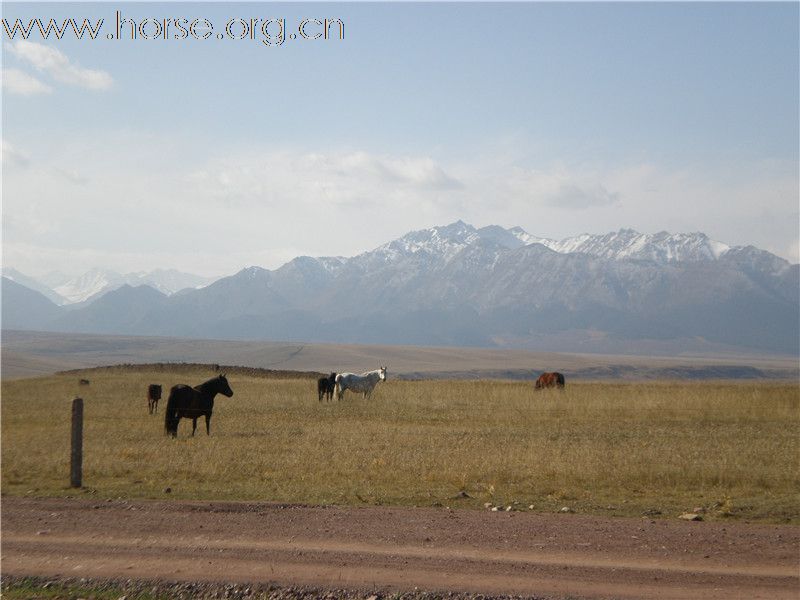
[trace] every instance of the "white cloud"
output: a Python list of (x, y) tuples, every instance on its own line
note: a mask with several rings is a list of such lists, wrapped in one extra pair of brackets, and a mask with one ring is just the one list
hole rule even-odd
[(52, 47), (25, 40), (19, 40), (7, 45), (8, 50), (18, 58), (26, 62), (41, 72), (45, 72), (59, 82), (92, 90), (107, 90), (113, 85), (113, 79), (109, 73), (99, 70), (84, 68), (71, 62), (67, 56), (57, 49)]
[(439, 190), (456, 189), (463, 187), (459, 181), (446, 173), (444, 169), (432, 159), (428, 157), (398, 157), (376, 156), (361, 152), (352, 153), (322, 157), (324, 162), (338, 173), (357, 177), (370, 176), (389, 184), (412, 185), (422, 189), (435, 189)]
[(67, 169), (60, 167), (54, 167), (54, 172), (69, 182), (76, 185), (84, 185), (88, 183), (89, 179), (83, 175), (79, 172), (73, 169)]
[(4, 139), (0, 143), (0, 155), (2, 158), (2, 163), (7, 165), (12, 164), (19, 166), (28, 166), (30, 163), (30, 159), (27, 154), (20, 150), (8, 141)]
[(556, 165), (543, 169), (514, 169), (512, 173), (506, 180), (511, 194), (528, 199), (534, 204), (570, 210), (579, 210), (616, 204), (620, 201), (620, 193), (609, 191), (604, 183), (602, 174), (569, 169), (562, 165)]
[(476, 225), (497, 224), (508, 227), (518, 225), (537, 236), (559, 239), (583, 233), (603, 233), (629, 227), (648, 234), (664, 230), (672, 232), (705, 232), (712, 238), (731, 245), (754, 245), (796, 262), (796, 254), (791, 253), (790, 244), (797, 239), (797, 200), (800, 190), (796, 165), (788, 161), (761, 161), (720, 166), (713, 169), (706, 167), (669, 168), (649, 162), (623, 164), (544, 162), (529, 159), (522, 153), (506, 152), (499, 155), (485, 154), (467, 162), (445, 163), (445, 167), (463, 183), (464, 189), (452, 195), (461, 203), (452, 202), (449, 211), (440, 203), (437, 207), (450, 218), (459, 217)]
[(784, 256), (793, 264), (800, 263), (800, 239), (796, 239), (789, 244)]
[[(74, 140), (46, 146), (38, 155), (33, 174), (9, 173), (4, 182), (6, 226), (4, 245), (8, 258), (24, 256), (28, 265), (37, 257), (50, 268), (73, 272), (97, 266), (85, 261), (102, 260), (104, 266), (125, 272), (166, 266), (197, 273), (229, 273), (254, 264), (274, 269), (296, 255), (352, 255), (374, 247), (409, 230), (446, 221), (461, 211), (450, 211), (451, 195), (464, 193), (446, 167), (429, 157), (372, 155), (364, 152), (242, 151), (235, 153), (217, 150), (199, 164), (186, 158), (197, 154), (172, 141), (134, 133), (117, 133), (98, 140)], [(65, 180), (82, 184), (65, 186)]]
[[(8, 169), (3, 179), (6, 264), (29, 270), (84, 271), (99, 265), (124, 272), (161, 267), (212, 275), (231, 273), (251, 264), (274, 269), (296, 255), (355, 255), (415, 229), (453, 222), (460, 218), (475, 225), (522, 226), (532, 234), (559, 239), (584, 232), (599, 233), (630, 226), (641, 231), (703, 231), (726, 244), (750, 244), (784, 253), (797, 238), (797, 178), (791, 165), (757, 165), (737, 173), (669, 170), (649, 163), (615, 166), (558, 163), (533, 165), (532, 161), (488, 154), (465, 160), (440, 160), (425, 156), (380, 154), (363, 151), (325, 151), (213, 148), (207, 156), (167, 136), (118, 131), (99, 140), (66, 140), (37, 147), (36, 159), (25, 169)], [(4, 161), (28, 161), (24, 153), (3, 141)]]
[(196, 188), (196, 196), (216, 199), (230, 205), (243, 206), (284, 204), (323, 205), (343, 207), (396, 206), (411, 200), (424, 202), (443, 193), (461, 189), (464, 185), (429, 157), (395, 157), (371, 155), (365, 152), (328, 153), (270, 152), (244, 154), (211, 160), (201, 169), (193, 171), (187, 178)]
[(52, 93), (52, 88), (34, 77), (20, 70), (3, 68), (5, 69), (0, 69), (0, 74), (2, 78), (2, 85), (3, 89), (12, 94), (27, 96)]

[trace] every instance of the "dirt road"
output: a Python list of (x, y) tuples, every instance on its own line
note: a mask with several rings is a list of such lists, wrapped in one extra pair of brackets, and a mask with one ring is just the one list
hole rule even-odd
[(613, 519), (572, 515), (540, 515), (522, 512), (481, 512), (440, 509), (312, 507), (246, 503), (128, 501), (2, 498), (2, 570), (3, 574), (101, 578), (161, 579), (172, 581), (212, 581), (309, 585), (332, 589), (461, 591), (491, 595), (508, 594), (548, 597), (611, 598), (796, 599), (800, 596), (800, 527), (639, 519)]

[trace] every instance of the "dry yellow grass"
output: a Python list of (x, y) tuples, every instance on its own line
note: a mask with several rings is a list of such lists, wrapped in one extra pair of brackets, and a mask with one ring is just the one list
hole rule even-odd
[[(530, 382), (390, 381), (379, 385), (371, 401), (349, 394), (343, 402), (319, 404), (312, 380), (275, 380), (229, 375), (234, 398), (217, 397), (210, 438), (200, 420), (197, 437), (191, 439), (191, 421), (182, 420), (177, 441), (163, 436), (163, 399), (156, 418), (146, 414), (146, 384), (200, 383), (212, 374), (138, 373), (114, 370), (91, 373), (91, 386), (77, 386), (78, 375), (64, 375), (2, 383), (2, 493), (44, 495), (95, 494), (99, 497), (226, 499), (311, 503), (431, 505), (481, 507), (487, 502), (524, 510), (553, 511), (568, 506), (577, 512), (626, 515), (661, 514), (669, 517), (701, 505), (709, 511), (707, 517), (800, 522), (800, 457), (800, 389), (793, 383), (569, 383), (566, 392), (533, 392)], [(78, 394), (85, 398), (84, 491), (68, 489), (70, 400)]]

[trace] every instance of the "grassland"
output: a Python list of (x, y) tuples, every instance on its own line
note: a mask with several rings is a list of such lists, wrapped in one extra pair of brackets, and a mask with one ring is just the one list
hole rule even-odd
[(707, 355), (654, 356), (644, 351), (639, 355), (614, 355), (541, 352), (521, 349), (405, 346), (209, 340), (177, 338), (14, 331), (2, 330), (2, 380), (50, 375), (59, 371), (107, 365), (169, 363), (212, 363), (240, 365), (272, 370), (359, 372), (387, 364), (392, 378), (417, 379), (531, 379), (543, 371), (559, 370), (572, 379), (650, 380), (671, 379), (735, 379), (743, 378), (797, 380), (800, 375), (797, 358), (792, 356), (767, 356), (715, 353)]
[[(340, 403), (319, 403), (311, 379), (270, 379), (229, 373), (234, 398), (217, 397), (210, 438), (198, 422), (198, 436), (190, 439), (191, 422), (182, 420), (177, 440), (163, 435), (163, 399), (158, 417), (146, 414), (146, 384), (198, 383), (213, 375), (207, 371), (173, 373), (108, 369), (88, 374), (92, 385), (79, 387), (77, 373), (2, 383), (2, 490), (5, 495), (93, 495), (99, 497), (218, 499), (296, 503), (417, 505), (483, 508), (485, 503), (522, 510), (557, 511), (566, 506), (577, 512), (604, 515), (647, 515), (671, 517), (699, 506), (707, 509), (706, 518), (800, 523), (800, 389), (796, 383), (573, 383), (563, 392), (533, 392), (531, 383), (495, 381), (390, 381), (380, 384), (370, 401), (350, 394)], [(70, 403), (77, 394), (85, 399), (84, 490), (68, 489)]]

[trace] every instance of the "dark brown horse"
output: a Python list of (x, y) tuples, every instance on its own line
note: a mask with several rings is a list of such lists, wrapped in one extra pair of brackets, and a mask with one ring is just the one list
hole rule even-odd
[(556, 372), (545, 372), (539, 376), (535, 383), (535, 390), (555, 387), (563, 390), (565, 386), (565, 380), (563, 374)]
[(334, 390), (336, 377), (337, 373), (333, 372), (328, 377), (318, 378), (318, 400), (321, 402), (324, 396), (328, 402), (331, 400)]
[(205, 416), (207, 434), (210, 435), (210, 421), (212, 414), (215, 396), (220, 393), (230, 398), (233, 394), (225, 375), (220, 375), (194, 387), (181, 384), (172, 387), (169, 395), (165, 412), (165, 433), (177, 437), (178, 424), (181, 418), (190, 418), (193, 422), (192, 436), (194, 436), (198, 417)]
[(153, 414), (157, 412), (157, 407), (158, 403), (162, 396), (162, 386), (155, 384), (150, 384), (148, 387), (147, 399), (148, 401), (148, 410), (149, 414)]

